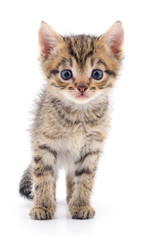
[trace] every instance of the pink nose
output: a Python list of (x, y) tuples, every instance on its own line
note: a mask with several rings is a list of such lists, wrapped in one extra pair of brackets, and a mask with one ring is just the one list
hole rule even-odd
[(86, 86), (78, 86), (77, 89), (82, 93), (83, 93), (89, 88)]

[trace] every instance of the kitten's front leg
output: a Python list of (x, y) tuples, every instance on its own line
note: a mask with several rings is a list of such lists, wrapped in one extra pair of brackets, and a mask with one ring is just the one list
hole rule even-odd
[(75, 174), (74, 178), (75, 184), (73, 192), (70, 200), (69, 201), (69, 208), (73, 219), (88, 219), (92, 218), (95, 214), (95, 210), (91, 207), (90, 202), (91, 192), (93, 187), (95, 174), (99, 155), (99, 151), (97, 151), (92, 153), (88, 153), (80, 159), (82, 160), (75, 163)]
[(50, 147), (46, 145), (42, 145), (38, 147), (37, 151), (35, 151), (33, 155), (34, 155), (32, 166), (32, 170), (34, 187), (34, 205), (29, 214), (32, 219), (44, 220), (47, 219), (52, 219), (54, 215), (56, 207), (55, 196), (56, 177), (57, 179), (55, 164), (56, 166), (56, 152), (50, 149)]

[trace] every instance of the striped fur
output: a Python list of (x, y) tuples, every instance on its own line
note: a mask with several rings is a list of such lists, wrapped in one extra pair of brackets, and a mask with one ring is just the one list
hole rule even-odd
[(19, 191), (20, 195), (24, 196), (28, 199), (33, 199), (33, 194), (32, 190), (33, 184), (31, 170), (31, 166), (29, 166), (24, 173), (20, 182)]
[[(40, 95), (34, 115), (34, 120), (30, 130), (32, 141), (32, 160), (31, 164), (24, 174), (20, 183), (20, 194), (29, 198), (33, 198), (34, 205), (30, 212), (31, 219), (49, 219), (53, 218), (56, 208), (56, 182), (59, 168), (64, 167), (66, 171), (67, 197), (67, 202), (73, 219), (84, 219), (93, 218), (95, 211), (90, 204), (90, 199), (94, 181), (98, 161), (103, 148), (104, 140), (107, 135), (107, 130), (109, 126), (109, 93), (118, 75), (123, 57), (122, 48), (122, 44), (123, 32), (121, 23), (115, 23), (110, 30), (100, 37), (95, 37), (87, 35), (82, 35), (66, 37), (60, 36), (51, 28), (43, 22), (40, 27), (39, 34), (40, 56), (41, 67), (46, 77), (47, 81), (45, 88)], [(93, 79), (92, 74), (93, 69), (99, 69), (103, 72), (103, 76), (100, 81)], [(72, 71), (72, 78), (67, 81), (61, 78), (61, 73), (64, 69)], [(80, 93), (80, 87), (85, 87), (85, 92)]]

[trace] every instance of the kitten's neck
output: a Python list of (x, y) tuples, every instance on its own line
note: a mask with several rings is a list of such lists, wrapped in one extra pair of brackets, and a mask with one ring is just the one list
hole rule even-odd
[(45, 96), (48, 96), (48, 102), (53, 110), (53, 111), (56, 116), (54, 117), (58, 117), (61, 119), (65, 119), (69, 124), (80, 123), (78, 122), (92, 123), (102, 119), (106, 112), (107, 112), (109, 103), (108, 98), (108, 96), (99, 96), (97, 97), (93, 100), (88, 103), (84, 104), (77, 104), (61, 96), (51, 93), (47, 92), (49, 93)]
[(101, 94), (97, 96), (91, 100), (87, 102), (78, 102), (78, 103), (68, 98), (63, 93), (59, 94), (60, 93), (52, 90), (53, 89), (46, 88), (46, 86), (45, 85), (46, 97), (49, 100), (57, 99), (59, 103), (60, 102), (61, 102), (63, 106), (70, 107), (72, 111), (73, 110), (81, 111), (90, 110), (96, 108), (101, 104), (102, 105), (104, 103), (108, 104), (109, 100), (109, 95), (110, 91), (107, 91), (106, 94)]

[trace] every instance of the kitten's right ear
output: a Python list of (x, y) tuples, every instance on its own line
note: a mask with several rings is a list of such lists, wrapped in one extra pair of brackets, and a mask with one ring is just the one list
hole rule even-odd
[(43, 58), (45, 60), (55, 52), (58, 44), (61, 40), (62, 42), (62, 37), (53, 30), (49, 25), (42, 21), (39, 29), (38, 38), (40, 49), (40, 55), (39, 57), (42, 62)]

